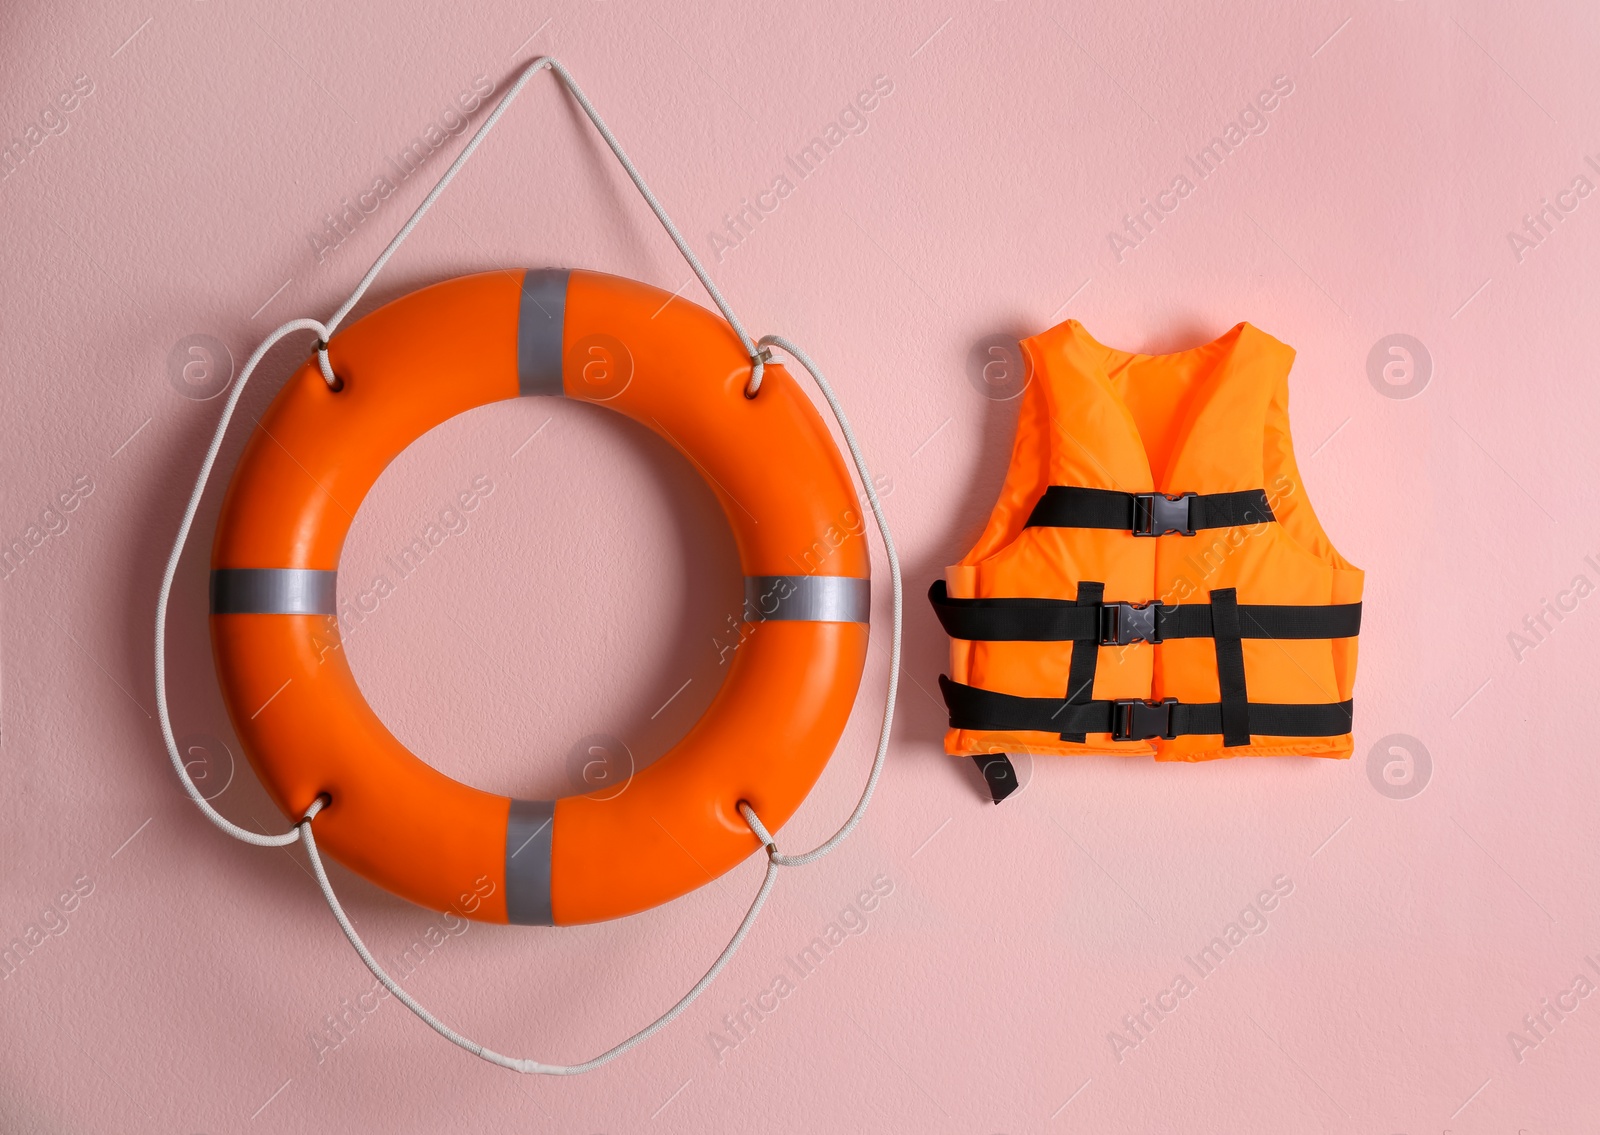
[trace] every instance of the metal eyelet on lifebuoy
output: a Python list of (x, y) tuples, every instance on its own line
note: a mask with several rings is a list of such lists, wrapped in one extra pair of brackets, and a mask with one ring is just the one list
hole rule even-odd
[[(340, 371), (360, 378), (332, 400), (315, 355), (290, 379), (261, 420), (228, 487), (213, 552), (211, 629), (223, 695), (245, 751), (280, 810), (298, 820), (321, 794), (340, 802), (316, 818), (318, 846), (358, 873), (415, 903), (491, 922), (577, 924), (619, 917), (671, 900), (720, 875), (761, 847), (735, 803), (747, 800), (776, 831), (803, 802), (843, 733), (863, 671), (868, 637), (869, 567), (864, 521), (846, 466), (822, 418), (781, 365), (766, 359), (759, 399), (742, 398), (753, 360), (728, 322), (635, 280), (573, 270), (484, 273), (439, 283), (394, 301), (337, 334)], [(746, 636), (710, 709), (678, 745), (635, 776), (624, 793), (607, 790), (553, 801), (516, 800), (475, 789), (432, 769), (395, 739), (364, 701), (342, 652), (316, 649), (337, 631), (336, 568), (351, 518), (384, 468), (410, 443), (438, 424), (477, 405), (520, 396), (560, 396), (599, 403), (637, 420), (683, 451), (707, 478), (733, 528), (745, 577), (745, 620), (761, 630)]]

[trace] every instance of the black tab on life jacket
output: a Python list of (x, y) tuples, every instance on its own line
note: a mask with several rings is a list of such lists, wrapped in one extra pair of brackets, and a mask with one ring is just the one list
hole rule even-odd
[[(1097, 670), (1099, 644), (1097, 635), (1090, 638), (1075, 640), (1073, 644), (1068, 676), (1067, 703), (1084, 705), (1092, 700), (1094, 682)], [(1099, 613), (1104, 595), (1104, 584), (1096, 581), (1079, 581), (1076, 606)], [(1061, 740), (1083, 744), (1087, 738), (1084, 730), (1066, 729), (1060, 735)]]
[(984, 777), (994, 804), (998, 805), (1020, 786), (1015, 769), (1006, 754), (1001, 753), (974, 755), (973, 759), (977, 764)]
[(1194, 535), (1198, 530), (1256, 524), (1276, 520), (1264, 489), (1211, 494), (1131, 493), (1079, 486), (1050, 485), (1046, 489), (1029, 516), (1026, 527), (1055, 527), (1123, 530), (1137, 536)]
[[(1125, 699), (1071, 703), (1064, 699), (1021, 697), (961, 684), (941, 675), (940, 686), (946, 702), (951, 728), (985, 731), (1030, 731), (1057, 733), (1066, 730), (1111, 734), (1114, 740), (1124, 741), (1224, 733), (1223, 704)], [(1249, 728), (1257, 735), (1295, 737), (1338, 736), (1352, 731), (1353, 701), (1335, 703), (1248, 703)]]
[[(1165, 605), (1157, 600), (1147, 604), (1103, 603), (1097, 610), (1070, 600), (1035, 598), (950, 599), (944, 580), (934, 581), (928, 598), (948, 635), (967, 641), (1075, 641), (1093, 639), (1104, 645), (1127, 645), (1134, 642), (1159, 643), (1168, 639), (1213, 637), (1214, 607), (1208, 604)], [(1321, 605), (1236, 605), (1241, 639), (1306, 639), (1355, 637), (1360, 630), (1361, 603)]]
[(1210, 594), (1221, 713), (1223, 747), (1249, 746), (1251, 739), (1251, 722), (1241, 638), (1242, 634), (1235, 588), (1213, 589)]

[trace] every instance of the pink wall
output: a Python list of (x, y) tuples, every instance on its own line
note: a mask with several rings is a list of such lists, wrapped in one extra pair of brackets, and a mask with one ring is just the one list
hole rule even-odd
[[(1596, 17), (1582, 6), (1407, 3), (1203, 5), (904, 4), (503, 4), (481, 16), (444, 4), (321, 6), (161, 1), (78, 14), (13, 3), (0, 18), (0, 137), (41, 140), (0, 184), (5, 538), (21, 535), (64, 492), (67, 521), (1, 583), (0, 941), (55, 928), (0, 984), (0, 1128), (9, 1131), (1441, 1131), (1579, 1130), (1599, 1119), (1600, 998), (1567, 996), (1579, 974), (1600, 987), (1594, 664), (1600, 585), (1595, 368), (1600, 142)], [(874, 811), (846, 848), (813, 869), (786, 873), (744, 951), (700, 1003), (652, 1045), (577, 1081), (520, 1080), (448, 1047), (391, 1001), (348, 1011), (371, 984), (317, 895), (301, 853), (228, 842), (180, 796), (155, 726), (149, 639), (159, 570), (220, 404), (180, 393), (168, 361), (195, 334), (219, 339), (238, 362), (280, 321), (330, 314), (460, 143), (452, 141), (333, 248), (319, 232), (475, 81), (502, 89), (518, 60), (554, 51), (586, 85), (751, 328), (793, 336), (836, 381), (878, 473), (907, 569), (907, 655), (897, 738)], [(975, 536), (1002, 475), (1017, 403), (985, 397), (972, 360), (991, 335), (1036, 331), (1070, 315), (1127, 349), (1180, 349), (1246, 318), (1297, 348), (1293, 428), (1323, 524), (1369, 578), (1354, 762), (1024, 761), (1025, 791), (998, 810), (940, 749), (944, 640), (920, 592)], [(571, 791), (566, 754), (585, 735), (617, 737), (643, 762), (665, 749), (709, 702), (718, 672), (712, 640), (738, 599), (731, 538), (696, 473), (653, 436), (589, 407), (519, 401), (468, 414), (421, 440), (387, 472), (356, 520), (341, 578), (356, 584), (477, 474), (495, 485), (485, 503), (350, 641), (363, 689), (397, 734), (437, 767), (486, 788), (531, 797)], [(557, 1061), (589, 1057), (669, 1005), (721, 946), (760, 879), (754, 859), (714, 886), (623, 923), (560, 931), (476, 926), (435, 950), (408, 983), (448, 1020), (500, 1049)], [(540, 76), (376, 287), (370, 306), (453, 274), (503, 265), (586, 265), (677, 288), (690, 275), (566, 95)], [(235, 746), (210, 670), (202, 591), (215, 492), (183, 570), (172, 624), (177, 730)], [(893, 93), (737, 247), (712, 253), (722, 222), (880, 75)], [(887, 659), (881, 623), (865, 690), (839, 755), (782, 842), (808, 846), (846, 813), (869, 763)], [(1132, 1050), (1107, 1039), (1274, 880), (1283, 892), (1258, 931)], [(887, 893), (843, 945), (730, 1052), (712, 1038), (875, 880)], [(335, 879), (380, 958), (397, 956), (435, 919), (339, 870)], [(1275, 82), (1293, 89), (1210, 178), (1185, 163)], [(1431, 373), (1421, 392), (1378, 389), (1369, 360), (1394, 333), (1422, 343)], [(1124, 217), (1187, 172), (1194, 186), (1135, 248), (1112, 249)], [(217, 804), (240, 823), (283, 824), (241, 758)], [(305, 348), (274, 353), (244, 405), (258, 414)], [(1532, 248), (1509, 239), (1546, 200), (1573, 205)], [(1508, 637), (1543, 617), (1534, 646)]]

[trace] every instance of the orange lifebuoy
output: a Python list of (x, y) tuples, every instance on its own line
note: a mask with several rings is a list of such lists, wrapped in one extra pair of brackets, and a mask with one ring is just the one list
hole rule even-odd
[[(862, 517), (847, 469), (823, 421), (783, 367), (769, 363), (758, 397), (744, 396), (751, 360), (728, 324), (704, 309), (638, 282), (581, 270), (495, 271), (436, 284), (392, 302), (335, 336), (327, 349), (343, 388), (332, 391), (311, 360), (288, 381), (251, 437), (225, 498), (212, 556), (212, 641), (224, 698), (247, 755), (283, 814), (298, 820), (321, 794), (330, 801), (317, 820), (318, 843), (348, 867), (415, 903), (491, 922), (578, 924), (620, 917), (675, 898), (721, 874), (761, 846), (737, 809), (746, 800), (774, 827), (788, 820), (812, 787), (842, 734), (862, 675), (868, 638), (869, 561)], [(454, 415), (490, 401), (550, 394), (601, 403), (653, 429), (690, 458), (721, 502), (735, 535), (745, 579), (746, 636), (710, 709), (677, 746), (635, 776), (627, 787), (549, 801), (518, 801), (476, 789), (440, 773), (409, 752), (366, 705), (337, 641), (335, 590), (338, 561), (351, 519), (380, 473), (411, 441)]]

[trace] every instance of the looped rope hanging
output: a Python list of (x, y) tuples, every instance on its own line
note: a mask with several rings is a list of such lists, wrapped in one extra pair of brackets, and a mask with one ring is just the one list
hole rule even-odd
[(393, 239), (371, 265), (348, 299), (327, 322), (327, 334), (322, 335), (318, 351), (318, 365), (328, 386), (336, 390), (342, 385), (327, 356), (326, 341), (363, 296), (394, 252), (399, 248), (533, 75), (549, 67), (561, 80), (599, 132), (741, 342), (752, 365), (745, 396), (753, 398), (759, 391), (770, 352), (763, 352), (752, 339), (704, 267), (607, 124), (565, 67), (553, 57), (542, 56), (529, 63)]
[[(291, 320), (269, 333), (247, 360), (226, 402), (183, 515), (159, 590), (154, 641), (156, 701), (162, 734), (175, 771), (188, 794), (211, 823), (230, 836), (255, 846), (278, 847), (303, 841), (321, 892), (341, 929), (367, 968), (403, 1005), (447, 1040), (493, 1064), (527, 1074), (572, 1075), (590, 1071), (625, 1053), (669, 1024), (712, 983), (743, 942), (772, 889), (779, 868), (805, 865), (826, 855), (848, 836), (863, 817), (878, 783), (889, 745), (897, 695), (902, 643), (902, 590), (900, 566), (891, 533), (866, 462), (835, 392), (812, 360), (788, 340), (773, 334), (754, 342), (603, 119), (564, 67), (547, 55), (529, 63), (345, 301), (326, 323), (307, 318)], [(756, 398), (775, 347), (798, 361), (811, 376), (832, 411), (848, 447), (883, 540), (892, 586), (892, 632), (886, 700), (878, 743), (868, 780), (852, 813), (834, 835), (809, 852), (796, 856), (780, 855), (772, 836), (748, 802), (739, 801), (739, 811), (769, 856), (763, 883), (730, 941), (695, 985), (651, 1024), (600, 1055), (577, 1065), (556, 1065), (502, 1055), (454, 1031), (404, 991), (373, 957), (345, 912), (330, 883), (312, 831), (314, 818), (329, 802), (320, 795), (290, 831), (275, 835), (252, 832), (229, 821), (198, 791), (181, 756), (172, 727), (166, 693), (166, 622), (174, 578), (223, 440), (247, 382), (269, 349), (294, 331), (309, 330), (317, 334), (314, 352), (324, 381), (336, 392), (344, 386), (328, 358), (328, 343), (336, 329), (532, 76), (546, 67), (554, 72), (585, 111), (742, 343), (752, 363), (744, 396)]]

